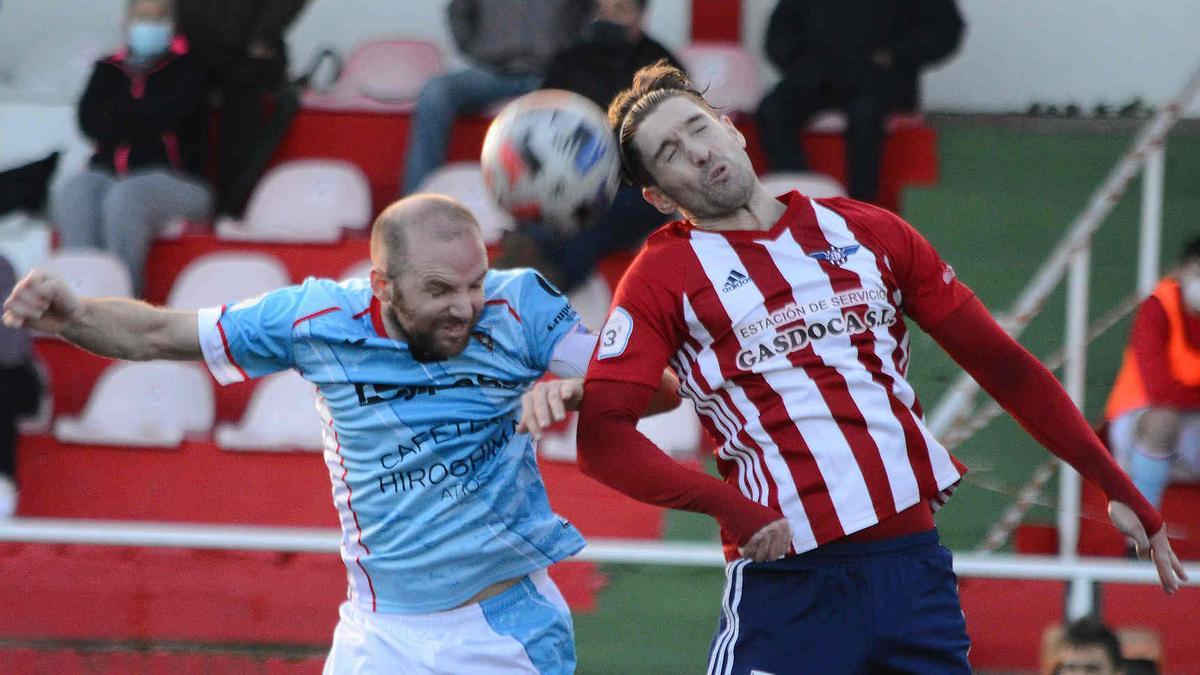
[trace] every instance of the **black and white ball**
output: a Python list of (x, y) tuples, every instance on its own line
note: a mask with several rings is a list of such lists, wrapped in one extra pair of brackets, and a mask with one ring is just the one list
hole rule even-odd
[(499, 205), (520, 221), (538, 221), (565, 237), (589, 225), (611, 205), (619, 183), (619, 159), (617, 147), (600, 108), (586, 97), (562, 90), (539, 90), (518, 98), (506, 105), (490, 125), (483, 145), (481, 163), (485, 183)]

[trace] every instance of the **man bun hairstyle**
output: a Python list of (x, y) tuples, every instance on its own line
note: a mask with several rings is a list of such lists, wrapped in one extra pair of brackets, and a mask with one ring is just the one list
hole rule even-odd
[(621, 161), (622, 177), (626, 182), (643, 187), (654, 186), (654, 180), (633, 145), (633, 139), (642, 121), (665, 100), (674, 96), (685, 96), (691, 98), (715, 116), (715, 112), (704, 99), (702, 93), (696, 89), (687, 75), (664, 58), (636, 71), (631, 87), (622, 91), (613, 99), (608, 109), (608, 122), (614, 134), (618, 147)]

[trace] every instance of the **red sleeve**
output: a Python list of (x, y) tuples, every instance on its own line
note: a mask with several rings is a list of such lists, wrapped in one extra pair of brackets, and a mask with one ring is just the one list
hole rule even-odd
[(1162, 518), (1136, 488), (1103, 445), (1055, 377), (1034, 357), (1003, 331), (977, 299), (971, 299), (927, 331), (1026, 431), (1051, 452), (1071, 465), (1085, 478), (1099, 486), (1111, 500), (1123, 502), (1135, 512), (1149, 535), (1155, 534), (1163, 525)]
[(584, 474), (634, 499), (658, 506), (708, 514), (716, 519), (729, 540), (743, 544), (762, 527), (782, 517), (779, 513), (749, 500), (735, 487), (712, 476), (683, 466), (666, 455), (636, 428), (638, 418), (653, 396), (654, 386), (588, 378), (581, 407), (577, 436), (578, 463)]
[(1130, 343), (1149, 401), (1153, 403), (1183, 407), (1192, 407), (1196, 404), (1198, 395), (1194, 388), (1187, 387), (1176, 380), (1171, 372), (1169, 360), (1162, 357), (1166, 353), (1169, 337), (1169, 325), (1165, 310), (1158, 298), (1150, 297), (1140, 308), (1135, 318), (1131, 332)]
[(925, 330), (937, 324), (973, 296), (972, 291), (958, 279), (954, 269), (943, 261), (931, 244), (904, 219), (885, 209), (843, 198), (820, 200), (843, 216), (852, 230), (863, 241), (870, 244), (875, 253), (883, 255), (883, 262), (901, 293), (901, 310)]
[(670, 357), (678, 348), (682, 339), (681, 287), (678, 281), (682, 278), (681, 263), (648, 248), (638, 255), (618, 286), (610, 315), (600, 333), (596, 350), (588, 369), (587, 380), (613, 380), (657, 386)]

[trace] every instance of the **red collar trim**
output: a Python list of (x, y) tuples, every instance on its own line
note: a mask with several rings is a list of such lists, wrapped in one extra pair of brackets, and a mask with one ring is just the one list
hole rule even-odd
[(369, 307), (369, 311), (373, 327), (380, 337), (389, 337), (387, 333), (385, 325), (383, 321), (381, 304), (377, 298), (373, 296)]

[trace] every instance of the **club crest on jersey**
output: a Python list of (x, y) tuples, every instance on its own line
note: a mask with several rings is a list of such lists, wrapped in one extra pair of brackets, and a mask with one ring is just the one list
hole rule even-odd
[(815, 259), (826, 261), (837, 267), (845, 265), (849, 257), (860, 249), (860, 245), (852, 245), (844, 247), (831, 246), (828, 250), (811, 253), (808, 256)]
[(721, 289), (722, 293), (727, 293), (751, 282), (750, 278), (744, 273), (735, 269), (730, 271), (726, 280)]

